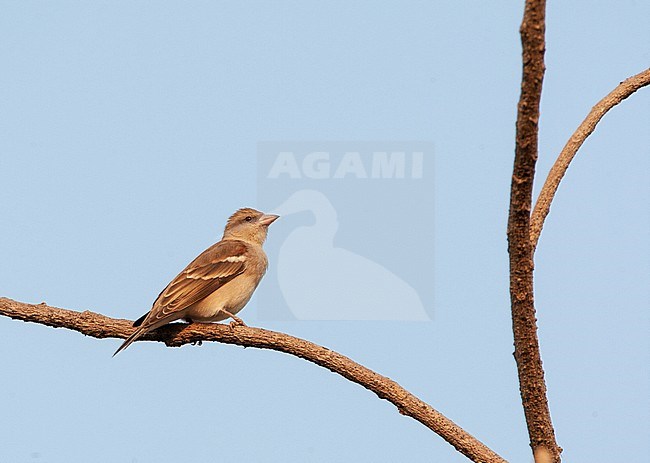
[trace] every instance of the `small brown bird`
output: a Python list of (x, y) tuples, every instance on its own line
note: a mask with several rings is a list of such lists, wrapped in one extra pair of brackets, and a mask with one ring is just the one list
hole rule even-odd
[(124, 342), (113, 355), (123, 350), (145, 333), (176, 320), (183, 319), (189, 322), (215, 322), (232, 318), (236, 324), (244, 324), (236, 315), (248, 302), (267, 269), (268, 261), (262, 246), (267, 236), (268, 228), (279, 216), (263, 213), (250, 208), (244, 208), (235, 212), (228, 220), (221, 240), (204, 251), (170, 282), (154, 302), (151, 310), (132, 324), (137, 328)]

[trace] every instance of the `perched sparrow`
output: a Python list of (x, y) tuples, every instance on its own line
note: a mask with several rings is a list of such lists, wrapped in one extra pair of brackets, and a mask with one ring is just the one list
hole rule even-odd
[(244, 324), (236, 315), (248, 302), (267, 269), (268, 262), (262, 246), (266, 238), (269, 225), (280, 216), (266, 214), (250, 208), (243, 208), (234, 213), (227, 222), (222, 240), (208, 248), (189, 264), (160, 294), (153, 304), (152, 309), (132, 324), (138, 328), (127, 338), (114, 355), (127, 347), (145, 333), (176, 320), (183, 319), (189, 322), (216, 322), (231, 318), (238, 324)]

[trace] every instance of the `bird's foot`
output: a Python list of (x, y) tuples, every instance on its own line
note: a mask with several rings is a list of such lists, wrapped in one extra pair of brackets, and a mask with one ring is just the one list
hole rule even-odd
[(192, 346), (199, 345), (197, 346), (202, 346), (202, 340), (197, 340), (199, 341), (195, 341), (191, 343)]
[(229, 323), (229, 327), (233, 328), (237, 326), (247, 326), (240, 318), (233, 314), (223, 309), (222, 308), (222, 312), (230, 318), (233, 320)]
[(247, 326), (240, 318), (235, 316), (231, 316), (232, 320), (233, 319), (229, 324), (230, 327), (233, 328), (237, 326)]

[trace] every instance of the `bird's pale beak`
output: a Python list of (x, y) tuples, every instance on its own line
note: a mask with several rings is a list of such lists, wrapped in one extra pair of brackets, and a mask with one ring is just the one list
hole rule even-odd
[(272, 223), (280, 217), (279, 215), (270, 214), (266, 214), (259, 218), (259, 223), (266, 226), (270, 225)]

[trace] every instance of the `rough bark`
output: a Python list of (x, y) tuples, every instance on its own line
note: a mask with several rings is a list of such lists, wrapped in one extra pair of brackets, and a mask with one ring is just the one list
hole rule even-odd
[(553, 462), (559, 462), (561, 450), (556, 441), (546, 394), (546, 388), (538, 340), (533, 287), (533, 249), (530, 237), (530, 219), (535, 168), (538, 155), (538, 132), (539, 110), (545, 66), (544, 62), (545, 44), (545, 0), (527, 0), (520, 30), (522, 45), (522, 56), (523, 66), (521, 91), (517, 114), (515, 158), (512, 178), (508, 227), (508, 246), (510, 269), (510, 295), (515, 349), (514, 354), (517, 365), (521, 397), (532, 450), (535, 457), (549, 453)]

